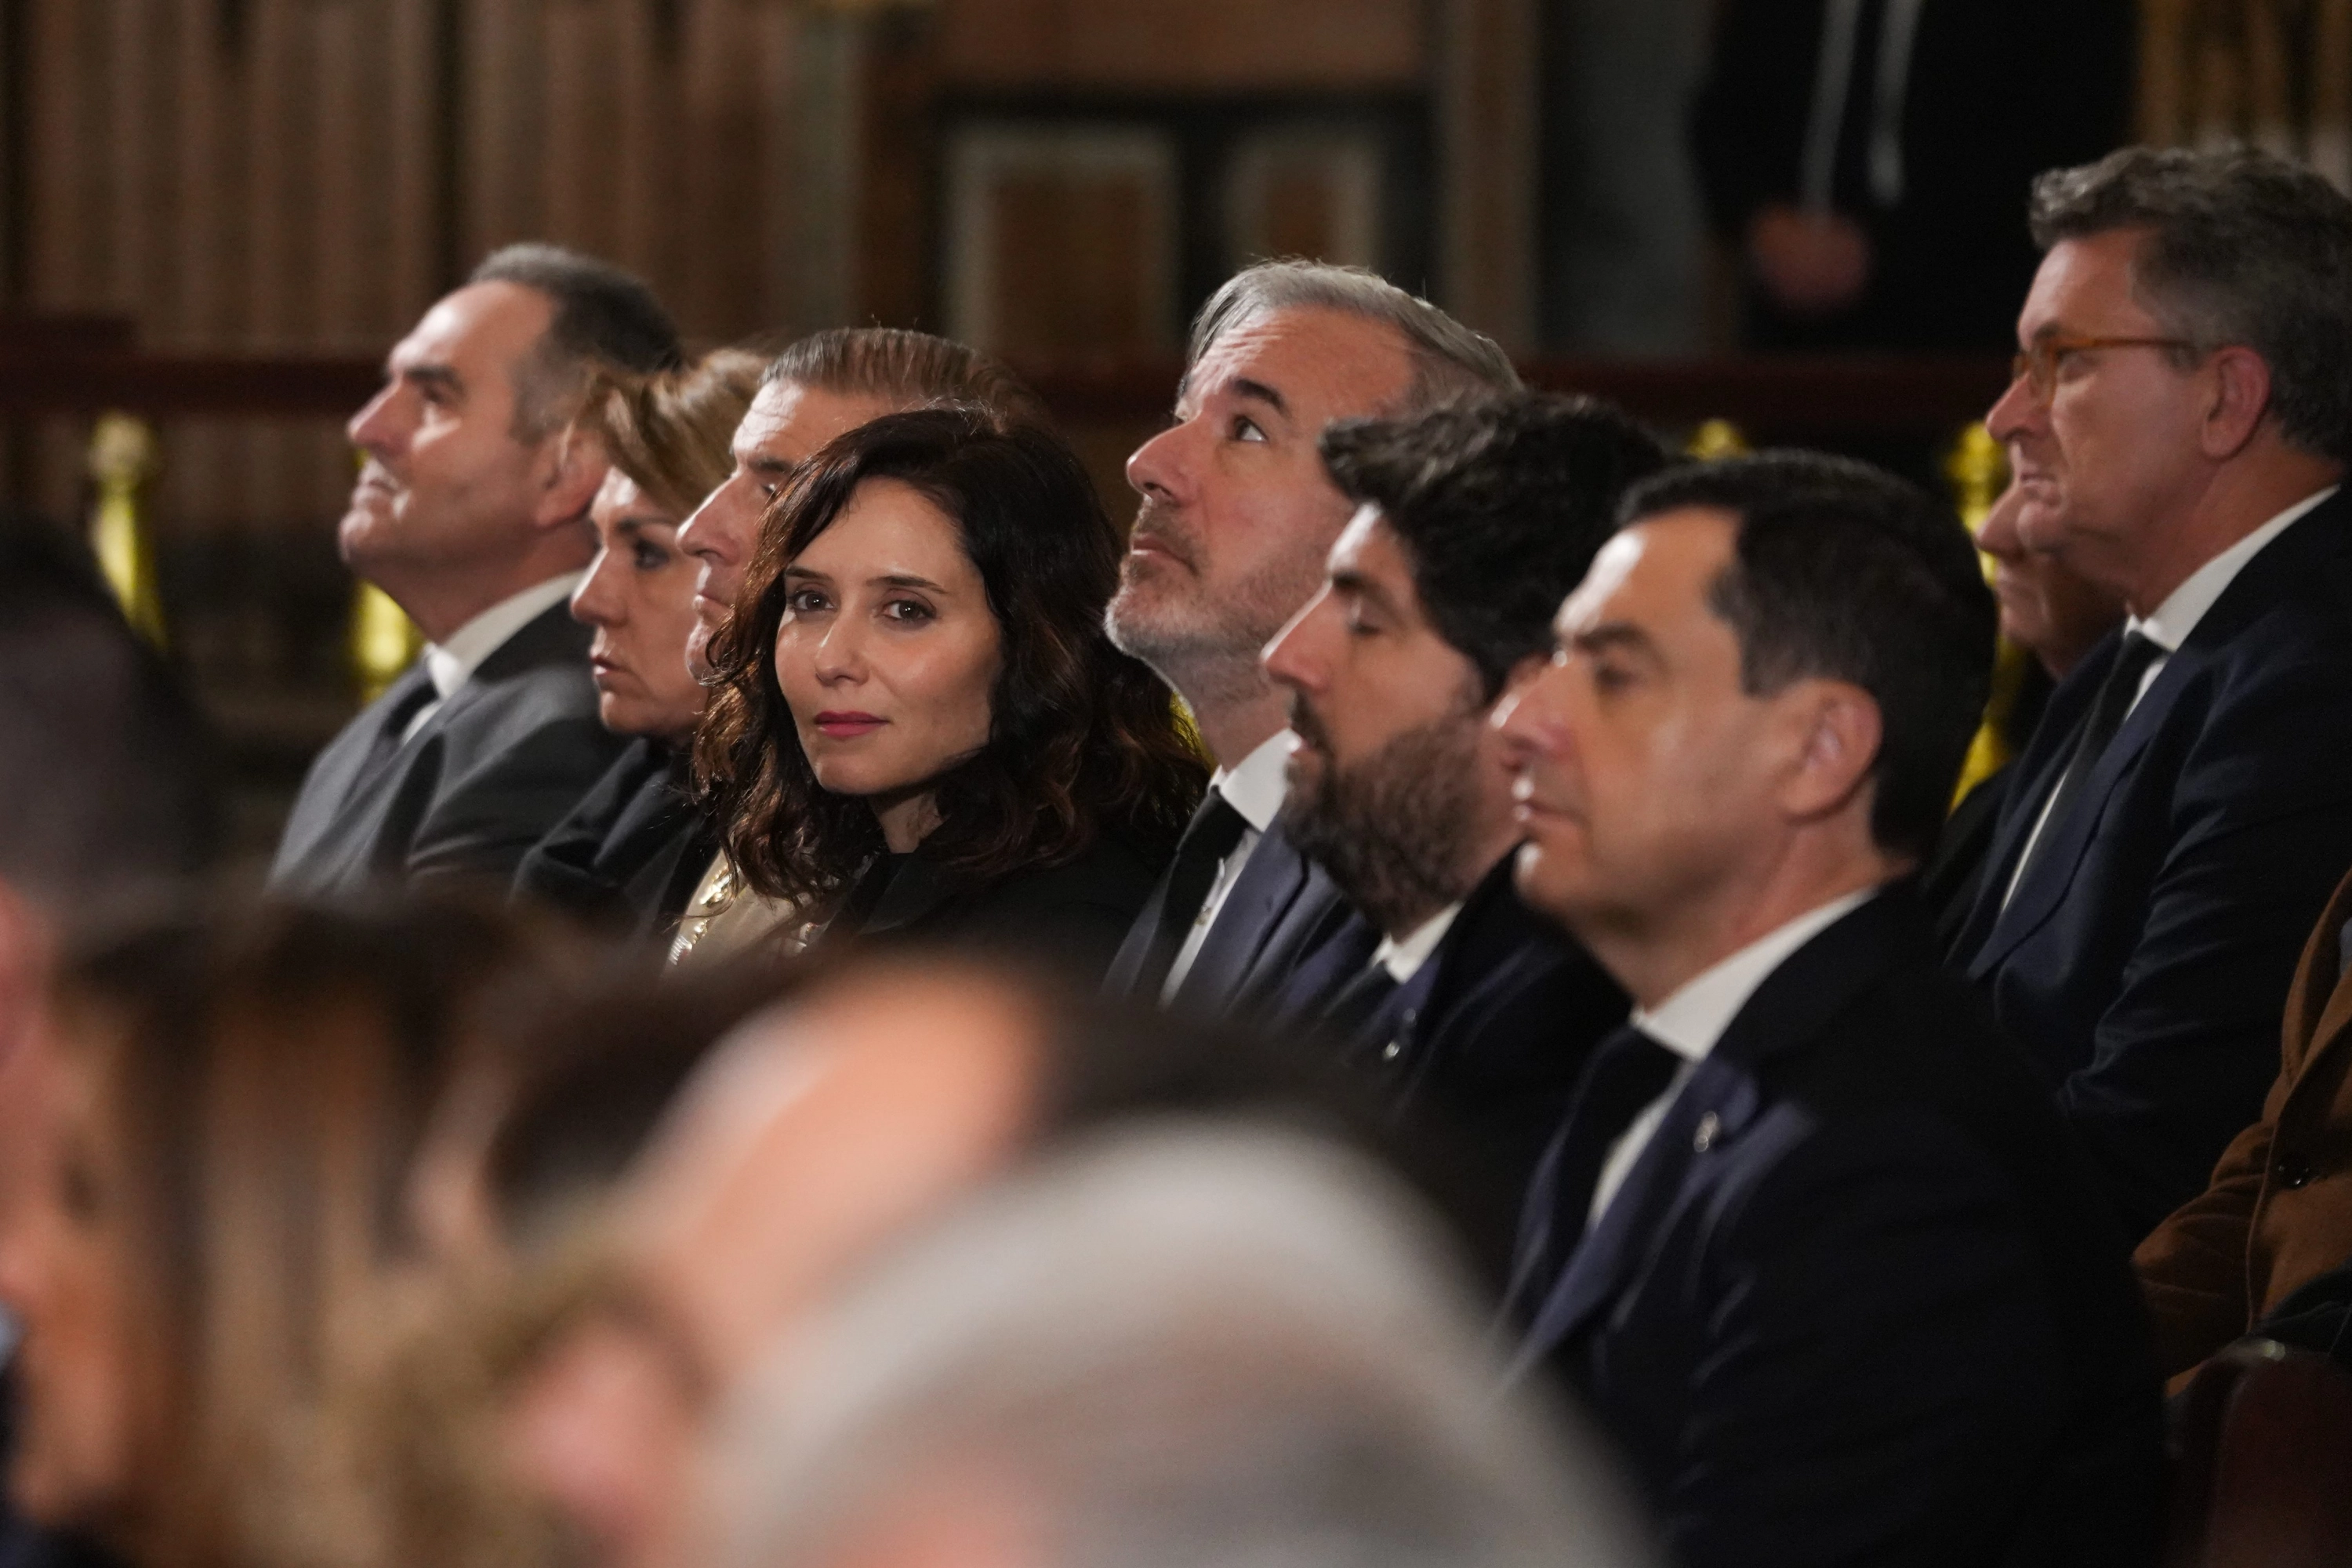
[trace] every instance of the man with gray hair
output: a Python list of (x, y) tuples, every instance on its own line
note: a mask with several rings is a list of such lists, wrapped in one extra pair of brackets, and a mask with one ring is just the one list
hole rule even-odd
[(643, 283), (614, 267), (550, 245), (514, 245), (486, 258), (466, 285), (436, 302), (387, 360), (385, 386), (350, 421), (349, 435), (366, 458), (338, 533), (345, 563), (397, 602), (429, 639), (423, 658), (322, 751), (303, 784), (270, 875), (274, 888), (316, 894), (351, 893), (373, 882), (460, 873), (505, 886), (526, 851), (604, 773), (624, 742), (599, 723), (584, 626), (570, 619), (566, 604), (595, 549), (586, 513), (606, 471), (603, 454), (567, 429), (590, 370), (599, 365), (647, 374), (681, 363), (677, 330)]
[(1284, 696), (1259, 667), (1259, 651), (1320, 587), (1324, 561), (1353, 509), (1324, 471), (1316, 443), (1333, 419), (1414, 413), (1462, 394), (1516, 390), (1518, 379), (1500, 348), (1430, 304), (1361, 269), (1287, 260), (1256, 265), (1228, 279), (1195, 319), (1173, 423), (1129, 458), (1128, 479), (1142, 497), (1106, 623), (1115, 644), (1150, 666), (1183, 698), (1217, 766), (1207, 797), (1109, 972), (1107, 991), (1213, 1014), (1268, 993), (1308, 941), (1346, 909), (1339, 892), (1290, 846), (1277, 824), (1289, 743)]
[(2281, 1005), (2305, 940), (2352, 847), (2352, 499), (2340, 494), (2352, 434), (2352, 203), (2315, 174), (2253, 151), (2131, 150), (2036, 182), (2032, 223), (2045, 255), (2019, 320), (2017, 376), (1987, 418), (2012, 458), (2022, 541), (2121, 598), (2129, 617), (2068, 676), (2019, 767), (1955, 961), (1989, 993), (2002, 1023), (2039, 1056), (2134, 1240), (2199, 1190), (2231, 1137), (2258, 1114), (2276, 1056)]
[(1360, 1159), (1295, 1132), (1207, 1120), (1142, 1123), (1098, 1138), (981, 1194), (845, 1290), (812, 1325), (784, 1340), (738, 1403), (713, 1454), (713, 1547), (725, 1568), (837, 1568), (876, 1561), (919, 1568), (1622, 1568), (1651, 1561), (1609, 1468), (1591, 1443), (1521, 1400), (1501, 1398), (1481, 1323), (1426, 1224), (1385, 1174)]

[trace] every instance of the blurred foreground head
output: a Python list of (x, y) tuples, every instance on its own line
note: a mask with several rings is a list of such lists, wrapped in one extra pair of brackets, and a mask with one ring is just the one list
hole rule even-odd
[(406, 1178), (435, 1105), (460, 1059), (499, 1024), (495, 1010), (551, 976), (551, 950), (496, 912), (444, 903), (373, 911), (273, 906), (157, 921), (65, 960), (39, 1030), (0, 1074), (0, 1089), (17, 1118), (0, 1223), (0, 1294), (18, 1325), (23, 1425), (8, 1482), (16, 1504), (41, 1522), (87, 1528), (140, 1568), (320, 1562), (331, 1537), (338, 1559), (365, 1559), (368, 1521), (337, 1510), (351, 1458), (331, 1413), (425, 1258), (404, 1201)]
[(713, 1561), (730, 1568), (1515, 1568), (1631, 1564), (1648, 1561), (1603, 1461), (1536, 1409), (1498, 1399), (1484, 1323), (1429, 1219), (1380, 1168), (1326, 1142), (1236, 1120), (1165, 1119), (1087, 1140), (1061, 1157), (996, 1184), (864, 1277), (761, 1370), (733, 1411), (713, 1458)]
[(0, 523), (0, 900), (14, 895), (55, 921), (75, 923), (205, 869), (217, 847), (219, 816), (210, 745), (193, 710), (160, 660), (131, 630), (86, 556), (66, 539), (36, 523)]
[(617, 1198), (603, 1279), (546, 1342), (509, 1410), (509, 1438), (522, 1471), (583, 1531), (604, 1559), (631, 1568), (665, 1568), (686, 1561), (692, 1458), (711, 1417), (778, 1342), (887, 1246), (1031, 1151), (1071, 1131), (1139, 1111), (1246, 1107), (1328, 1124), (1373, 1143), (1372, 1121), (1309, 1068), (1289, 1069), (1239, 1042), (1076, 1000), (1013, 969), (932, 953), (851, 962), (813, 979), (796, 997), (740, 1028), (696, 1075)]

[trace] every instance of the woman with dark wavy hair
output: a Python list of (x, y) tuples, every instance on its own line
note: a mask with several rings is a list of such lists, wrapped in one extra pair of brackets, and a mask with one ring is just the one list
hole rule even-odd
[(1203, 787), (1206, 769), (1180, 730), (1166, 689), (1146, 668), (1111, 647), (1101, 623), (1116, 583), (1120, 543), (1079, 460), (1057, 437), (958, 405), (887, 416), (839, 437), (817, 455), (772, 508), (729, 626), (711, 645), (716, 683), (698, 742), (698, 769), (736, 866), (758, 891), (797, 903), (824, 941), (888, 936), (1013, 945), (1098, 979), (1149, 893)]

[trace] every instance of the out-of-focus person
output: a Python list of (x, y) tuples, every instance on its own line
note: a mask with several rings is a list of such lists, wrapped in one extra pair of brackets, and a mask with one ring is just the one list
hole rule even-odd
[(1108, 642), (1100, 617), (1116, 583), (1118, 539), (1078, 458), (1054, 434), (969, 405), (884, 416), (837, 438), (812, 458), (772, 511), (730, 622), (709, 647), (715, 688), (698, 742), (698, 763), (733, 866), (755, 891), (800, 909), (822, 942), (910, 939), (1018, 948), (1097, 984), (1198, 798), (1203, 773), (1156, 677)]
[(1570, 937), (1523, 905), (1511, 883), (1519, 837), (1501, 738), (1488, 721), (1504, 689), (1549, 657), (1552, 616), (1611, 534), (1622, 491), (1666, 464), (1658, 441), (1616, 410), (1586, 399), (1522, 395), (1454, 404), (1413, 417), (1335, 423), (1320, 440), (1326, 468), (1358, 510), (1330, 553), (1325, 586), (1265, 650), (1265, 671), (1289, 696), (1293, 748), (1280, 820), (1296, 847), (1328, 874), (1352, 906), (1302, 959), (1272, 1004), (1274, 1015), (1328, 1030), (1358, 1067), (1390, 1085), (1401, 1113), (1445, 1120), (1480, 1156), (1500, 1200), (1515, 1207), (1591, 1048), (1625, 1016), (1625, 994)]
[(2352, 439), (2352, 201), (2315, 173), (2255, 152), (2128, 149), (2090, 166), (2051, 172), (2034, 186), (2033, 233), (2048, 251), (2018, 320), (2019, 374), (1987, 416), (2023, 492), (2015, 522), (2023, 542), (2120, 597), (2129, 616), (2058, 688), (2000, 815), (1979, 897), (1953, 959), (1990, 996), (2002, 1024), (2039, 1058), (2135, 1241), (2201, 1190), (2231, 1138), (2258, 1118), (2277, 1063), (2279, 1011), (2307, 936), (2352, 854), (2352, 503), (2339, 490)]
[(1147, 1113), (1255, 1114), (1340, 1136), (1390, 1162), (1468, 1237), (1474, 1259), (1487, 1250), (1485, 1217), (1444, 1149), (1399, 1137), (1331, 1066), (1192, 1020), (1079, 999), (989, 955), (892, 950), (818, 965), (797, 994), (740, 1028), (696, 1074), (616, 1194), (596, 1266), (516, 1379), (505, 1418), (513, 1466), (570, 1521), (593, 1561), (623, 1568), (662, 1568), (692, 1559), (693, 1458), (717, 1413), (793, 1326), (897, 1239), (1015, 1161), (1085, 1131)]
[[(1051, 415), (1031, 389), (1000, 363), (959, 342), (908, 329), (834, 328), (795, 342), (772, 362), (730, 440), (731, 470), (696, 509), (677, 535), (677, 546), (696, 560), (694, 618), (686, 650), (687, 664), (698, 681), (713, 679), (707, 651), (709, 639), (727, 625), (760, 536), (761, 520), (800, 467), (832, 439), (881, 415), (945, 402), (986, 406), (1006, 420), (1053, 428)], [(722, 849), (711, 855), (693, 890), (670, 956), (700, 965), (776, 946), (797, 924), (794, 907), (751, 892)]]
[(1685, 469), (1636, 489), (1623, 527), (1559, 614), (1559, 655), (1498, 710), (1519, 776), (1521, 894), (1571, 929), (1633, 996), (1632, 1020), (1597, 1051), (1529, 1192), (1512, 1310), (1526, 1331), (1518, 1366), (1556, 1370), (1622, 1447), (1662, 1521), (1670, 1558), (1693, 1568), (1855, 1562), (2152, 1562), (2161, 1485), (2160, 1413), (2143, 1315), (2105, 1204), (2041, 1080), (1966, 983), (1946, 972), (1906, 877), (1931, 850), (1988, 690), (1996, 614), (1966, 532), (1922, 491), (1860, 464), (1804, 454), (1772, 454)]
[[(8, 1479), (12, 1498), (33, 1519), (87, 1531), (136, 1568), (460, 1560), (378, 1534), (385, 1522), (351, 1486), (392, 1488), (346, 1440), (340, 1407), (364, 1374), (369, 1339), (408, 1308), (425, 1266), (403, 1199), (409, 1165), (443, 1085), (505, 1006), (522, 1008), (562, 971), (551, 946), (475, 906), (429, 904), (376, 912), (285, 905), (163, 917), (95, 942), (62, 962), (43, 1027), (8, 1062), (1, 1087), (23, 1125), (0, 1217), (0, 1296), (19, 1329), (24, 1422)], [(495, 1538), (484, 1520), (436, 1521), (467, 1539)], [(477, 1500), (460, 1489), (441, 1500), (453, 1510)]]
[(1496, 1400), (1490, 1336), (1449, 1250), (1392, 1178), (1360, 1156), (1299, 1134), (1242, 1122), (1173, 1119), (1104, 1134), (986, 1189), (868, 1272), (784, 1344), (737, 1400), (714, 1451), (707, 1560), (739, 1568), (1042, 1568), (1082, 1564), (1358, 1564), (1383, 1568), (1631, 1568), (1652, 1558), (1611, 1465), (1596, 1446), (1524, 1398)]
[(1216, 767), (1208, 794), (1107, 978), (1108, 992), (1217, 1016), (1286, 974), (1307, 931), (1343, 901), (1336, 889), (1291, 846), (1278, 824), (1288, 746), (1284, 698), (1258, 664), (1263, 647), (1318, 589), (1327, 555), (1353, 509), (1326, 475), (1316, 443), (1333, 418), (1416, 412), (1454, 395), (1517, 390), (1518, 379), (1500, 348), (1430, 304), (1363, 270), (1293, 261), (1254, 265), (1224, 283), (1194, 319), (1173, 422), (1128, 459), (1128, 480), (1141, 497), (1107, 622), (1116, 645), (1152, 668), (1183, 700)]
[[(2005, 713), (2003, 738), (2019, 752), (2029, 745), (2053, 689), (2123, 620), (2125, 611), (2117, 595), (2074, 574), (2053, 551), (2028, 548), (2017, 525), (2025, 492), (2012, 480), (1979, 526), (1976, 543), (1995, 561), (1992, 580), (2001, 637), (2025, 651), (2032, 661)], [(1956, 805), (1922, 880), (1923, 894), (1936, 916), (1938, 938), (1948, 951), (1958, 941), (1974, 905), (2002, 805), (2017, 774), (2014, 757), (1975, 785)]]
[(1744, 344), (1757, 350), (1995, 350), (2006, 340), (2015, 303), (2033, 271), (2034, 257), (2021, 223), (2019, 194), (2039, 171), (2100, 156), (2127, 135), (2138, 12), (2129, 0), (2073, 0), (2056, 7), (2023, 0), (1729, 0), (1718, 9), (1709, 62), (1695, 107), (1691, 142), (1713, 228), (1742, 267)]
[[(207, 874), (220, 850), (223, 817), (216, 752), (193, 707), (161, 659), (131, 631), (89, 557), (62, 533), (31, 519), (0, 520), (0, 1084), (19, 1081), (16, 1058), (47, 1032), (50, 968), (58, 948)], [(79, 1563), (87, 1553), (27, 1524), (11, 1504), (0, 1505), (0, 1559), (18, 1568)], [(22, 1093), (0, 1092), (0, 1191), (15, 1189), (38, 1127)], [(21, 1425), (13, 1342), (5, 1382), (0, 1384), (0, 1462), (9, 1461)]]
[(373, 883), (455, 874), (505, 887), (524, 854), (595, 784), (625, 744), (600, 723), (586, 657), (588, 634), (563, 607), (597, 546), (587, 515), (607, 471), (602, 449), (570, 430), (589, 377), (601, 367), (650, 374), (682, 360), (676, 329), (645, 284), (613, 266), (551, 246), (521, 244), (493, 253), (459, 289), (438, 301), (389, 355), (386, 385), (349, 423), (350, 438), (366, 456), (337, 535), (345, 563), (395, 601), (428, 638), (423, 657), (321, 751), (302, 784), (269, 877), (273, 888), (301, 894), (348, 894)]
[(608, 772), (522, 859), (514, 880), (516, 896), (540, 900), (635, 938), (664, 936), (676, 923), (716, 847), (716, 833), (689, 798), (692, 735), (704, 704), (704, 689), (685, 663), (684, 650), (694, 626), (697, 564), (677, 543), (682, 522), (729, 477), (729, 444), (759, 384), (763, 362), (746, 352), (721, 349), (687, 369), (640, 378), (604, 377), (591, 388), (574, 430), (602, 449), (610, 466), (590, 510), (598, 551), (572, 598), (572, 616), (594, 629), (588, 655), (604, 727), (634, 740)]

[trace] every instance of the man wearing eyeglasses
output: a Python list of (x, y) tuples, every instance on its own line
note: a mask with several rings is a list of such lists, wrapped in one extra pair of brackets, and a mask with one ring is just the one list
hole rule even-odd
[(2091, 165), (2045, 174), (2033, 188), (2032, 227), (2045, 255), (2020, 318), (2017, 375), (1988, 419), (2009, 450), (2021, 492), (2021, 536), (2122, 599), (2128, 616), (2063, 682), (2024, 758), (1954, 961), (1990, 992), (2002, 1022), (2042, 1059), (2133, 1239), (2199, 1191), (2231, 1137), (2258, 1115), (2277, 1059), (2280, 1009), (2307, 931), (2352, 854), (2352, 499), (2338, 495), (2352, 434), (2352, 203), (2315, 174), (2259, 153), (2126, 149)]

